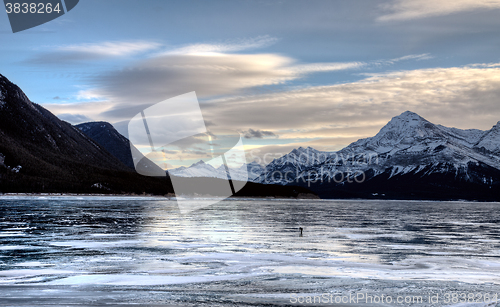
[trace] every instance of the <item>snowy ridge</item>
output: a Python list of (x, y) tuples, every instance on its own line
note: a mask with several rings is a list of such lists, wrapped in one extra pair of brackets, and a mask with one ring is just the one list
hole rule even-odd
[(242, 181), (253, 181), (263, 172), (263, 168), (260, 164), (253, 162), (241, 165), (239, 168), (231, 168), (227, 171), (224, 165), (222, 165), (216, 168), (200, 160), (199, 162), (195, 163), (188, 167), (181, 167), (174, 169), (168, 170), (168, 174), (180, 177), (205, 177), (225, 179), (230, 179)]

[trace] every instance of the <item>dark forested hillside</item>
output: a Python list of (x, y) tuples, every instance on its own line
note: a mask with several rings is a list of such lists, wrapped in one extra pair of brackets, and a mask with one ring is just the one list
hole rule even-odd
[(0, 192), (91, 192), (110, 193), (114, 192), (157, 193), (164, 193), (173, 192), (167, 178), (152, 178), (140, 176), (97, 143), (69, 123), (60, 120), (46, 109), (30, 101), (20, 88), (0, 74)]

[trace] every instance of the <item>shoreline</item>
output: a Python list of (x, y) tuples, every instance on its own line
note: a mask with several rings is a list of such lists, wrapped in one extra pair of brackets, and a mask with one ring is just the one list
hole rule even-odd
[[(125, 198), (135, 199), (140, 198), (144, 199), (149, 198), (157, 198), (167, 200), (176, 200), (177, 197), (174, 195), (165, 195), (143, 194), (139, 195), (129, 194), (91, 194), (87, 193), (83, 194), (71, 193), (0, 193), (0, 199), (7, 197), (55, 197), (82, 197)], [(246, 199), (251, 200), (255, 199), (282, 200), (324, 200), (319, 198), (299, 197), (285, 197), (263, 196), (231, 196), (220, 201), (229, 200), (244, 200)], [(201, 196), (190, 197), (188, 198), (201, 200), (206, 199), (213, 199), (212, 197), (200, 195)]]
[[(343, 198), (333, 198), (323, 199), (319, 198), (281, 197), (275, 197), (269, 196), (261, 197), (257, 196), (253, 197), (245, 196), (233, 196), (220, 201), (234, 201), (257, 200), (280, 201), (278, 200), (295, 201), (307, 201), (324, 202), (339, 201), (354, 202), (358, 201), (371, 202), (378, 202), (382, 201), (391, 202), (449, 202), (463, 203), (465, 202), (482, 203), (496, 203), (500, 204), (500, 201), (486, 201), (461, 199), (453, 200), (445, 199), (441, 200), (417, 199), (374, 199), (352, 198), (347, 199)], [(55, 198), (89, 198), (93, 197), (106, 198), (115, 198), (138, 199), (146, 200), (149, 199), (175, 201), (176, 197), (172, 195), (155, 195), (149, 194), (143, 195), (121, 194), (91, 194), (61, 193), (0, 193), (0, 200), (12, 197), (40, 198), (42, 199), (46, 197)], [(193, 200), (201, 200), (212, 199), (211, 197), (205, 196), (198, 196), (196, 197), (192, 197)]]

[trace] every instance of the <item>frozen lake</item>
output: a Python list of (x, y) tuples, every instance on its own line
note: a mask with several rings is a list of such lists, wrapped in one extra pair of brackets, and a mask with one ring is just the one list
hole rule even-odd
[[(183, 306), (260, 306), (264, 305), (357, 306), (500, 306), (491, 301), (500, 290), (500, 203), (384, 201), (248, 200), (228, 200), (186, 215), (180, 213), (175, 202), (157, 198), (65, 197), (3, 197), (0, 202), (0, 306), (112, 305)], [(320, 297), (324, 301), (308, 305), (306, 300)], [(304, 235), (300, 237), (298, 227), (304, 227)], [(392, 301), (380, 300), (382, 296), (391, 297)], [(408, 301), (397, 302), (398, 296)], [(352, 301), (352, 296), (358, 296), (357, 302)]]

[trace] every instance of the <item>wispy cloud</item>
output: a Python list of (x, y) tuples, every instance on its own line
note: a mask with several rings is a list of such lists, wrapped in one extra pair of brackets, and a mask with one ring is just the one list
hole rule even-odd
[(375, 66), (388, 65), (392, 65), (398, 62), (404, 61), (415, 60), (417, 61), (430, 59), (434, 58), (428, 53), (424, 53), (426, 54), (409, 55), (397, 58), (386, 60), (379, 60), (367, 62), (349, 62), (327, 63), (317, 63), (297, 65), (290, 67), (290, 71), (291, 70), (300, 74), (303, 74), (319, 72), (326, 72), (367, 68)]
[(189, 54), (195, 54), (218, 53), (228, 53), (240, 51), (247, 50), (262, 48), (267, 47), (273, 44), (278, 41), (278, 39), (267, 35), (252, 38), (238, 39), (215, 43), (207, 43), (193, 44), (176, 48), (171, 49), (162, 53), (165, 54), (182, 55)]
[(405, 0), (394, 0), (389, 4), (383, 5), (383, 9), (388, 13), (377, 18), (378, 21), (392, 21), (417, 19), (436, 16), (448, 15), (454, 13), (484, 9), (500, 9), (500, 0), (413, 0), (409, 1)]
[(54, 65), (60, 65), (72, 63), (78, 63), (83, 61), (87, 61), (123, 57), (132, 56), (137, 54), (149, 52), (158, 48), (162, 45), (158, 43), (146, 41), (116, 41), (112, 42), (105, 42), (93, 44), (83, 44), (59, 46), (55, 47), (51, 46), (51, 51), (41, 52), (34, 57), (26, 61), (31, 64)]
[(127, 56), (155, 49), (161, 46), (159, 43), (146, 41), (116, 41), (114, 42), (106, 42), (95, 44), (82, 44), (62, 46), (58, 47), (57, 50), (63, 52), (86, 53), (90, 54), (94, 54), (97, 56)]
[(171, 48), (165, 51), (159, 51), (163, 45), (157, 42), (149, 41), (115, 41), (87, 44), (80, 44), (57, 46), (46, 46), (51, 51), (42, 51), (34, 57), (25, 61), (30, 64), (53, 65), (58, 65), (113, 58), (127, 57), (140, 54), (147, 55), (152, 58), (159, 58), (165, 56), (200, 55), (208, 55), (213, 56), (266, 47), (275, 43), (278, 39), (267, 35), (250, 38), (234, 39), (216, 43), (203, 43)]
[(338, 63), (317, 63), (297, 65), (290, 67), (290, 71), (291, 70), (300, 74), (317, 72), (336, 71), (343, 70), (356, 69), (364, 67), (368, 65), (367, 63), (363, 62), (340, 62)]
[(103, 120), (103, 117), (99, 115), (106, 112), (113, 104), (108, 101), (95, 101), (91, 102), (67, 103), (55, 103), (43, 104), (44, 107), (48, 109), (62, 119), (72, 123), (72, 124), (76, 124), (87, 121), (92, 121)]
[(390, 65), (403, 61), (414, 60), (418, 61), (431, 59), (434, 57), (429, 54), (430, 53), (427, 53), (423, 54), (417, 54), (404, 56), (392, 59), (379, 61), (377, 61), (373, 62), (377, 65)]
[(62, 113), (64, 114), (59, 114), (58, 117), (62, 120), (72, 123), (77, 124), (81, 123), (88, 122), (92, 121), (92, 119), (82, 114), (78, 114)]

